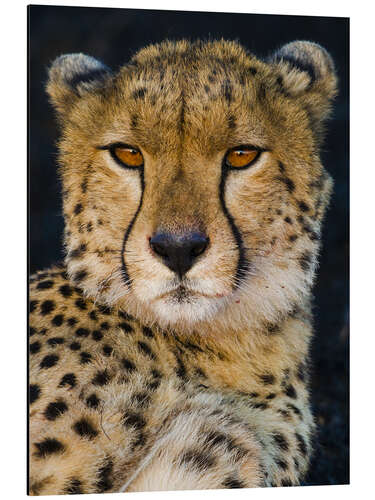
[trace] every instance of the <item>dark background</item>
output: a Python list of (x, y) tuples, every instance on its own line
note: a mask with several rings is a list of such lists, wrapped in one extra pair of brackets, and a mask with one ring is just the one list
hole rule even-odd
[(55, 58), (64, 53), (83, 52), (95, 57), (114, 69), (118, 68), (143, 46), (166, 39), (226, 38), (237, 40), (258, 56), (267, 56), (282, 44), (298, 39), (314, 41), (321, 44), (331, 53), (338, 71), (340, 90), (322, 154), (323, 163), (335, 179), (335, 191), (324, 229), (320, 271), (315, 289), (315, 317), (316, 335), (312, 348), (312, 398), (314, 410), (319, 426), (315, 455), (309, 476), (304, 483), (310, 485), (349, 483), (349, 427), (348, 418), (349, 402), (348, 379), (348, 183), (348, 125), (349, 19), (341, 18), (164, 11), (68, 7), (30, 6), (29, 12), (29, 272), (46, 267), (62, 259), (62, 241), (63, 221), (61, 213), (61, 189), (56, 172), (56, 143), (58, 132), (53, 113), (44, 90), (47, 73), (46, 69)]

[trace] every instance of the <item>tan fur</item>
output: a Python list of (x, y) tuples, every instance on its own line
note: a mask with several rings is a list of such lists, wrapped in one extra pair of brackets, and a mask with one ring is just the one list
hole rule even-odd
[[(308, 403), (307, 370), (311, 329), (310, 296), (316, 268), (321, 223), (333, 183), (318, 160), (323, 128), (337, 84), (331, 60), (323, 48), (305, 41), (286, 45), (267, 62), (260, 61), (233, 42), (181, 43), (166, 42), (143, 49), (115, 75), (95, 60), (82, 55), (60, 57), (51, 68), (48, 89), (62, 125), (60, 157), (64, 194), (66, 269), (53, 268), (32, 278), (31, 301), (36, 301), (30, 321), (32, 329), (29, 382), (41, 390), (31, 406), (30, 435), (30, 493), (53, 494), (72, 492), (170, 490), (298, 484), (308, 467), (314, 423)], [(178, 279), (150, 249), (149, 238), (159, 229), (179, 234), (185, 231), (204, 231), (209, 237), (209, 247), (184, 277), (185, 299), (177, 299)], [(251, 168), (229, 172), (223, 185), (222, 161), (227, 150), (238, 145), (252, 145), (266, 150)], [(140, 148), (144, 157), (144, 195), (139, 171), (120, 167), (102, 147), (117, 141)], [(230, 214), (242, 238), (244, 253), (250, 267), (238, 281), (239, 243), (226, 211)], [(44, 438), (56, 438), (63, 448), (41, 453)], [(62, 376), (74, 373), (75, 385), (61, 384)], [(86, 400), (94, 393), (98, 401), (93, 409)], [(125, 284), (122, 259), (126, 262), (129, 279)], [(131, 229), (122, 253), (123, 239), (129, 225)], [(49, 412), (45, 410), (51, 402), (59, 402)]]

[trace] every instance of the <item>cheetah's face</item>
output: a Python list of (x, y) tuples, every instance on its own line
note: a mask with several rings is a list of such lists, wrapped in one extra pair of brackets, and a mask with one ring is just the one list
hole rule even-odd
[(162, 324), (190, 324), (211, 319), (229, 304), (254, 304), (263, 297), (263, 308), (269, 308), (277, 302), (285, 307), (312, 282), (321, 219), (329, 188), (317, 155), (322, 120), (328, 112), (330, 99), (334, 94), (335, 80), (329, 56), (318, 46), (302, 41), (284, 47), (268, 64), (248, 55), (238, 45), (228, 42), (192, 45), (180, 42), (150, 47), (142, 51), (115, 76), (96, 60), (82, 55), (63, 56), (55, 62), (50, 72), (49, 92), (63, 122), (63, 137), (60, 144), (66, 226), (67, 263), (72, 279), (89, 294), (142, 315), (147, 311)]

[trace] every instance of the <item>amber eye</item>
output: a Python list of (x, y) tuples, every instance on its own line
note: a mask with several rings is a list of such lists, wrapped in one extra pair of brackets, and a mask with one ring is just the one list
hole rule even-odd
[(141, 167), (144, 162), (142, 153), (137, 149), (133, 147), (124, 145), (113, 145), (111, 149), (112, 155), (121, 163), (125, 166), (130, 167)]
[(233, 168), (241, 168), (249, 166), (255, 159), (259, 156), (260, 152), (258, 149), (254, 149), (250, 147), (239, 147), (228, 151), (225, 158), (226, 165)]

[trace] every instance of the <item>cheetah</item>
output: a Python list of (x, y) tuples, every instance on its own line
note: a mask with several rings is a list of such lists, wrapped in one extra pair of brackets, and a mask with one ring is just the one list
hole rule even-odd
[(308, 469), (315, 426), (309, 402), (309, 346), (312, 335), (311, 291), (317, 266), (322, 221), (332, 188), (332, 180), (320, 162), (319, 152), (337, 86), (334, 64), (325, 49), (310, 41), (289, 42), (265, 60), (251, 54), (235, 41), (165, 42), (143, 48), (116, 73), (86, 54), (58, 56), (49, 71), (47, 90), (60, 123), (59, 166), (63, 184), (65, 262), (33, 275), (30, 280), (30, 348), (29, 493), (34, 495), (291, 486), (300, 484)]

